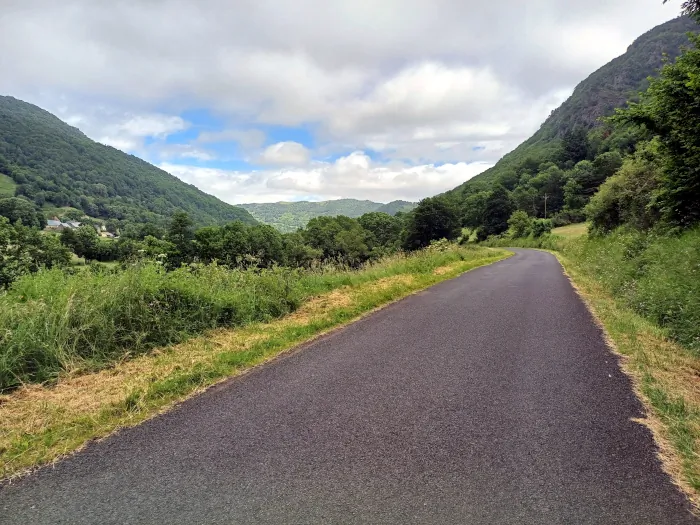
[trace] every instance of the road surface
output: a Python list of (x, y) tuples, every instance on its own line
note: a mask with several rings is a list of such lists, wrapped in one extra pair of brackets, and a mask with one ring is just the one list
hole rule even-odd
[(64, 461), (0, 489), (0, 524), (245, 524), (320, 523), (548, 524), (697, 524), (685, 499), (662, 471), (649, 430), (631, 421), (644, 413), (590, 315), (573, 290), (553, 255), (519, 249), (515, 257), (471, 272), (406, 299), (244, 377), (227, 382), (138, 427), (125, 430)]

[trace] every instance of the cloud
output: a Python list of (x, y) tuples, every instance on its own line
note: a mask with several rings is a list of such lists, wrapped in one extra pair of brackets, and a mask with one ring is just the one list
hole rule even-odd
[(69, 124), (76, 127), (98, 142), (129, 152), (137, 152), (143, 149), (145, 139), (161, 140), (173, 134), (187, 129), (190, 125), (180, 117), (159, 113), (149, 113), (135, 114), (129, 111), (121, 110), (100, 105), (80, 108), (76, 105), (70, 106), (60, 105), (54, 110), (56, 114)]
[[(641, 33), (677, 15), (679, 6), (655, 0), (503, 0), (497, 4), (474, 0), (389, 0), (366, 2), (299, 0), (295, 2), (206, 0), (123, 0), (115, 3), (98, 0), (4, 0), (0, 22), (0, 91), (37, 103), (74, 123), (92, 138), (158, 162), (189, 158), (212, 163), (216, 144), (237, 143), (238, 155), (287, 170), (253, 172), (235, 187), (249, 189), (248, 201), (272, 194), (268, 184), (286, 185), (284, 194), (320, 191), (325, 195), (363, 194), (370, 188), (384, 196), (395, 190), (417, 198), (459, 183), (476, 166), (489, 165), (529, 136), (582, 79), (620, 53)], [(223, 129), (205, 129), (181, 147), (165, 143), (165, 138), (189, 129), (186, 110), (205, 109), (223, 123)], [(273, 131), (300, 127), (313, 130), (315, 149), (310, 152)], [(379, 158), (366, 167), (335, 165), (310, 159), (351, 158), (354, 151), (366, 151)], [(354, 190), (352, 179), (360, 172), (365, 189)], [(219, 184), (233, 177), (228, 171), (217, 179)]]
[(416, 165), (409, 165), (399, 162), (377, 163), (362, 151), (356, 151), (333, 162), (314, 162), (306, 168), (289, 168), (243, 172), (168, 163), (162, 163), (160, 167), (181, 179), (217, 196), (227, 202), (234, 204), (250, 202), (274, 202), (282, 200), (296, 200), (300, 195), (313, 196), (313, 200), (324, 200), (345, 197), (387, 202), (396, 199), (419, 200), (427, 195), (437, 194), (453, 187), (491, 167), (487, 162)]
[(302, 166), (308, 164), (310, 157), (310, 152), (306, 147), (299, 143), (291, 141), (281, 142), (268, 146), (261, 154), (259, 160), (261, 164), (271, 165)]

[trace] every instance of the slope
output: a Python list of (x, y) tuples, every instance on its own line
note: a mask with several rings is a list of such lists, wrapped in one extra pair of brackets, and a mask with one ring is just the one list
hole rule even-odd
[(0, 96), (0, 174), (5, 174), (0, 183), (7, 191), (15, 182), (17, 194), (25, 196), (40, 206), (48, 205), (55, 207), (71, 206), (80, 209), (89, 216), (106, 219), (111, 218), (136, 222), (163, 222), (178, 209), (186, 211), (200, 225), (222, 223), (239, 220), (249, 223), (256, 222), (247, 211), (225, 203), (180, 180), (164, 171), (136, 157), (91, 140), (76, 128), (70, 126), (45, 110), (12, 97)]
[(671, 61), (680, 54), (682, 46), (688, 43), (687, 32), (698, 32), (698, 23), (687, 17), (679, 17), (656, 27), (636, 39), (623, 55), (616, 58), (593, 73), (576, 87), (572, 95), (549, 116), (534, 135), (500, 160), (495, 166), (459, 186), (451, 191), (461, 193), (466, 187), (483, 183), (488, 184), (527, 161), (534, 165), (554, 159), (559, 155), (561, 137), (577, 128), (587, 130), (600, 125), (600, 117), (611, 115), (615, 108), (624, 106), (627, 101), (635, 97), (638, 92), (646, 88), (647, 78), (655, 75), (664, 63), (664, 55)]
[(294, 202), (260, 203), (243, 204), (239, 206), (250, 212), (254, 218), (262, 222), (273, 226), (283, 232), (289, 232), (305, 227), (310, 219), (320, 216), (333, 216), (342, 215), (354, 218), (370, 212), (378, 211), (394, 215), (399, 212), (407, 212), (415, 207), (415, 203), (397, 200), (386, 204), (378, 203), (367, 200), (345, 199), (339, 199), (330, 201), (312, 202), (304, 201)]

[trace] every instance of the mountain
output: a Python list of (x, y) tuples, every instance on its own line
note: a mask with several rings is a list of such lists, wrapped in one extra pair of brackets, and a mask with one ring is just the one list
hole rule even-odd
[(106, 219), (110, 218), (133, 222), (149, 222), (164, 223), (177, 209), (187, 212), (198, 225), (218, 224), (239, 220), (251, 224), (256, 222), (246, 210), (226, 203), (140, 159), (111, 147), (94, 142), (77, 129), (68, 125), (50, 113), (34, 105), (6, 96), (0, 96), (0, 195), (15, 192), (46, 208), (75, 207), (92, 217)]
[(533, 136), (504, 157), (493, 167), (451, 191), (460, 192), (469, 186), (492, 182), (526, 162), (536, 165), (553, 159), (558, 155), (562, 138), (569, 132), (579, 129), (588, 130), (600, 124), (600, 117), (611, 115), (616, 108), (624, 106), (628, 100), (635, 98), (639, 91), (646, 89), (648, 76), (655, 76), (664, 63), (665, 56), (672, 61), (679, 55), (682, 47), (688, 43), (687, 32), (698, 32), (699, 26), (695, 21), (687, 17), (679, 17), (656, 27), (636, 39), (623, 55), (614, 59), (593, 73), (576, 87), (573, 93), (560, 107), (553, 111)]
[(393, 215), (399, 212), (411, 211), (417, 204), (399, 200), (384, 204), (367, 200), (345, 199), (318, 202), (286, 202), (241, 204), (240, 206), (250, 212), (254, 218), (261, 222), (271, 225), (283, 232), (289, 232), (305, 227), (310, 219), (320, 216), (333, 216), (342, 215), (354, 218), (370, 212), (378, 211)]

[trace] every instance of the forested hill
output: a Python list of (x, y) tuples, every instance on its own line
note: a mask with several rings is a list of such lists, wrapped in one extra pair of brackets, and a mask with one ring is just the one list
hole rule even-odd
[(576, 129), (589, 130), (600, 123), (600, 117), (612, 114), (615, 108), (624, 106), (627, 101), (635, 98), (638, 92), (646, 89), (648, 76), (655, 76), (663, 64), (665, 54), (671, 61), (679, 55), (682, 47), (688, 43), (687, 32), (698, 32), (698, 23), (687, 17), (679, 17), (656, 27), (636, 39), (623, 55), (616, 58), (593, 73), (576, 87), (571, 97), (552, 113), (533, 136), (498, 162), (494, 167), (471, 179), (452, 191), (460, 192), (467, 186), (494, 181), (527, 162), (534, 166), (552, 160), (558, 153), (562, 136)]
[(187, 212), (198, 225), (227, 223), (238, 219), (249, 224), (256, 222), (246, 210), (228, 204), (136, 157), (93, 141), (77, 129), (68, 125), (50, 113), (38, 107), (11, 97), (0, 96), (0, 188), (7, 192), (14, 182), (16, 194), (25, 196), (41, 207), (75, 207), (91, 217), (143, 223), (148, 222), (163, 223), (178, 209)]
[(333, 216), (342, 215), (353, 218), (360, 217), (366, 213), (378, 211), (393, 215), (399, 212), (406, 212), (412, 210), (417, 204), (399, 200), (384, 204), (367, 200), (343, 199), (330, 201), (314, 202), (303, 201), (299, 202), (287, 202), (242, 204), (241, 206), (251, 213), (253, 217), (263, 223), (271, 225), (283, 232), (291, 232), (305, 227), (310, 219), (321, 216)]

